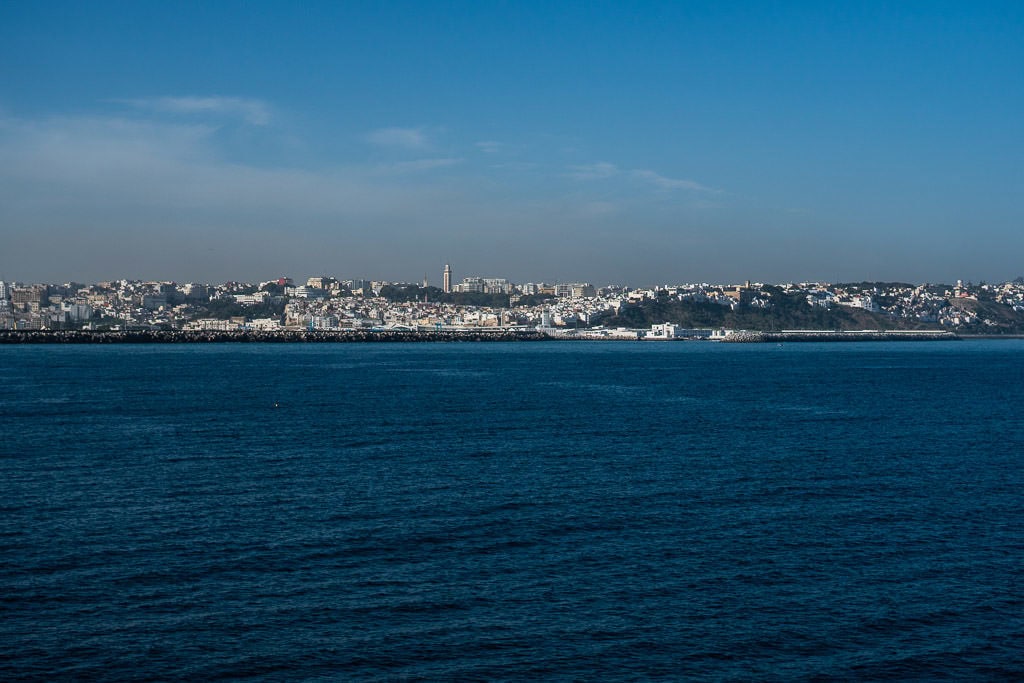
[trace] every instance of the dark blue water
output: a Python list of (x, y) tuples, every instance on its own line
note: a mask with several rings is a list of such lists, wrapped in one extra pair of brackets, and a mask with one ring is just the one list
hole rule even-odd
[(596, 343), (0, 347), (0, 677), (4, 679), (425, 679), (1007, 679), (1024, 677), (1024, 342), (743, 345)]

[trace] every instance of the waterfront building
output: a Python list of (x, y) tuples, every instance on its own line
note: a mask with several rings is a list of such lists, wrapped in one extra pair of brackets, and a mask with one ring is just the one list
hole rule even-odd
[(184, 329), (194, 331), (233, 331), (241, 329), (244, 324), (244, 317), (241, 324), (235, 319), (227, 320), (203, 318), (191, 321), (185, 324)]
[(661, 324), (653, 324), (651, 330), (646, 336), (647, 339), (674, 339), (678, 337), (679, 327), (677, 324), (667, 323)]
[(281, 325), (279, 320), (272, 318), (258, 318), (250, 321), (245, 324), (245, 329), (259, 331), (276, 331), (282, 329)]
[(654, 324), (651, 329), (643, 338), (650, 340), (694, 339), (712, 339), (715, 333), (713, 329), (698, 329), (684, 328), (678, 325), (670, 323)]

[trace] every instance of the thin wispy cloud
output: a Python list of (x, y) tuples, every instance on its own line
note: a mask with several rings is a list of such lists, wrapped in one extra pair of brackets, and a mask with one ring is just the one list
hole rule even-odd
[(630, 178), (652, 186), (663, 191), (683, 191), (713, 193), (722, 192), (689, 179), (677, 179), (665, 176), (649, 169), (638, 169), (624, 170), (609, 162), (598, 162), (593, 164), (570, 166), (566, 176), (576, 181), (593, 181), (604, 180), (619, 177)]
[[(455, 157), (418, 158), (389, 165), (363, 163), (302, 167), (272, 163), (255, 163), (230, 158), (217, 127), (200, 123), (117, 117), (56, 117), (32, 120), (0, 116), (0, 233), (10, 253), (39, 254), (39, 260), (16, 264), (30, 277), (46, 277), (48, 272), (98, 278), (127, 273), (201, 278), (321, 268), (324, 263), (352, 272), (418, 271), (440, 244), (458, 244), (463, 260), (492, 258), (495, 251), (481, 235), (480, 225), (492, 226), (497, 234), (531, 234), (554, 221), (570, 233), (578, 232), (591, 217), (571, 210), (575, 202), (567, 201), (567, 210), (553, 216), (527, 199), (510, 197), (461, 174), (457, 179), (433, 171), (456, 168), (467, 160)], [(48, 251), (52, 244), (63, 244), (56, 258)], [(2, 275), (18, 276), (1, 257), (0, 266), (9, 266)]]
[(456, 165), (460, 159), (421, 159), (382, 167), (351, 165), (315, 170), (276, 166), (257, 166), (225, 161), (217, 143), (216, 128), (208, 126), (96, 117), (88, 118), (55, 118), (39, 121), (0, 119), (0, 206), (16, 207), (34, 220), (49, 219), (55, 224), (73, 225), (89, 212), (105, 212), (109, 225), (159, 224), (170, 208), (175, 211), (187, 209), (209, 217), (246, 215), (255, 208), (276, 210), (290, 215), (307, 217), (313, 214), (390, 216), (416, 205), (430, 206), (447, 190), (416, 183), (403, 175)]
[(637, 169), (630, 172), (633, 177), (653, 185), (663, 190), (681, 190), (703, 192), (711, 192), (716, 193), (721, 191), (703, 185), (692, 180), (686, 179), (676, 179), (667, 177), (650, 170)]
[(441, 168), (450, 167), (462, 163), (463, 159), (459, 158), (446, 157), (444, 158), (429, 158), (398, 162), (390, 164), (386, 164), (376, 167), (377, 172), (381, 174), (397, 174), (423, 172)]
[(475, 146), (482, 152), (488, 154), (494, 154), (500, 152), (505, 147), (502, 143), (495, 141), (478, 141)]
[(606, 179), (618, 175), (620, 171), (616, 165), (606, 162), (599, 162), (594, 164), (570, 166), (567, 176), (575, 180), (585, 181)]
[(384, 147), (389, 147), (411, 149), (423, 149), (429, 146), (429, 141), (423, 130), (419, 128), (388, 127), (374, 130), (366, 135), (366, 140), (372, 144)]
[(618, 210), (618, 206), (612, 202), (604, 201), (595, 201), (582, 204), (579, 208), (579, 212), (584, 215), (590, 217), (597, 217), (606, 216), (614, 213)]
[[(312, 262), (330, 262), (343, 269), (419, 268), (427, 252), (438, 244), (460, 244), (463, 260), (492, 258), (496, 251), (486, 235), (562, 235), (554, 241), (566, 249), (578, 247), (578, 236), (587, 235), (595, 251), (588, 264), (600, 263), (601, 254), (615, 255), (623, 224), (639, 235), (654, 235), (678, 215), (676, 203), (645, 201), (655, 187), (682, 187), (668, 178), (641, 173), (606, 162), (562, 168), (561, 184), (591, 181), (605, 193), (567, 192), (534, 164), (521, 163), (503, 166), (520, 174), (475, 174), (498, 156), (481, 158), (472, 141), (466, 145), (473, 154), (439, 154), (403, 147), (381, 160), (375, 158), (306, 165), (236, 155), (217, 122), (204, 117), (176, 118), (163, 115), (71, 116), (25, 119), (0, 115), (0, 205), (4, 218), (0, 230), (12, 253), (44, 254), (47, 244), (65, 244), (60, 256), (21, 266), (27, 269), (77, 269), (73, 255), (102, 242), (104, 256), (95, 263), (96, 270), (129, 264), (137, 273), (156, 268), (172, 274), (182, 267), (211, 272), (245, 267), (259, 270), (302, 269)], [(526, 239), (506, 244), (537, 270), (542, 259), (528, 252)], [(209, 258), (199, 264), (190, 250), (197, 240), (208, 246)], [(153, 249), (172, 233), (182, 237), (173, 248)], [(272, 126), (264, 132), (271, 137), (283, 135)], [(480, 225), (492, 226), (493, 231), (481, 234)]]
[(181, 115), (209, 114), (241, 118), (246, 123), (257, 126), (264, 126), (270, 123), (271, 115), (269, 106), (261, 100), (248, 98), (213, 96), (203, 97), (193, 96), (167, 97), (125, 99), (116, 101), (138, 109), (159, 113)]
[(502, 163), (490, 164), (488, 167), (492, 169), (512, 171), (517, 172), (531, 171), (541, 167), (540, 163), (532, 162), (508, 162)]

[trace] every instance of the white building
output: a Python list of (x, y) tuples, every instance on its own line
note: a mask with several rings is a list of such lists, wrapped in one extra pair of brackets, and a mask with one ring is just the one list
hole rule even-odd
[(209, 288), (204, 284), (188, 283), (180, 287), (180, 289), (186, 300), (193, 301), (197, 300), (201, 301), (205, 301), (209, 300)]
[(854, 296), (847, 300), (838, 300), (839, 305), (863, 309), (871, 312), (875, 312), (879, 311), (879, 307), (870, 295), (865, 295), (861, 296)]
[(675, 339), (679, 337), (679, 326), (668, 322), (661, 324), (653, 324), (650, 332), (646, 335), (645, 339)]
[(93, 310), (89, 305), (82, 303), (77, 303), (69, 301), (65, 301), (61, 303), (61, 313), (64, 321), (69, 322), (79, 322), (91, 319), (93, 315)]
[(339, 318), (334, 315), (321, 315), (319, 316), (312, 316), (310, 320), (310, 328), (316, 330), (334, 330), (339, 328)]
[(238, 304), (247, 306), (265, 304), (270, 295), (265, 291), (260, 291), (252, 294), (243, 294), (233, 295), (233, 297)]
[(285, 295), (289, 297), (300, 299), (322, 299), (326, 298), (326, 292), (321, 289), (316, 289), (305, 286), (301, 286), (297, 287), (285, 287)]
[(231, 320), (211, 319), (199, 319), (186, 323), (184, 330), (205, 331), (233, 331), (241, 328), (240, 324)]
[(454, 287), (454, 291), (459, 292), (472, 292), (492, 294), (509, 294), (511, 291), (511, 285), (507, 279), (503, 278), (485, 278), (477, 276), (465, 277), (462, 282)]
[(282, 327), (279, 320), (272, 318), (263, 318), (259, 319), (254, 319), (245, 325), (246, 329), (258, 331), (273, 331), (282, 329)]

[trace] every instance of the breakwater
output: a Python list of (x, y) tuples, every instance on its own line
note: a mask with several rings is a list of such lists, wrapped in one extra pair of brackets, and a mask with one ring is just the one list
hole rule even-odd
[[(630, 338), (601, 337), (551, 334), (537, 330), (339, 330), (207, 331), (158, 330), (98, 331), (0, 330), (0, 344), (105, 344), (128, 343), (293, 343), (410, 342), (509, 341), (533, 341), (587, 339), (614, 341), (637, 340)], [(872, 341), (939, 341), (960, 339), (955, 333), (944, 331), (831, 331), (797, 330), (776, 332), (744, 331), (734, 332), (717, 340), (729, 343)]]
[(483, 331), (450, 330), (428, 331), (369, 330), (312, 331), (308, 330), (246, 331), (186, 331), (164, 330), (90, 331), (8, 330), (0, 332), (0, 344), (104, 344), (127, 343), (303, 343), (352, 342), (521, 341), (534, 341), (551, 340), (549, 336), (533, 330), (505, 330)]
[(723, 338), (722, 341), (736, 343), (801, 342), (840, 341), (945, 341), (960, 339), (957, 335), (951, 332), (938, 330), (913, 330), (885, 331), (877, 330), (843, 331), (789, 330), (776, 332), (741, 331)]

